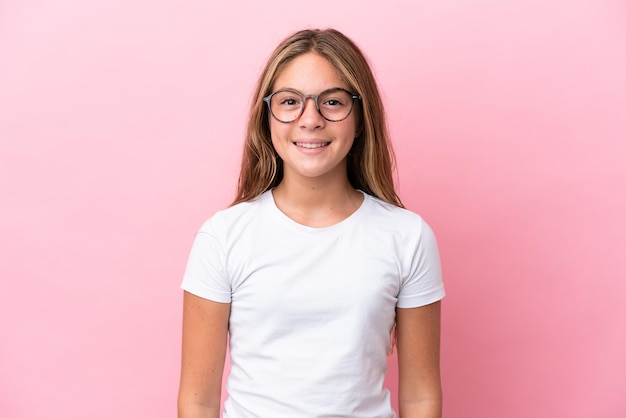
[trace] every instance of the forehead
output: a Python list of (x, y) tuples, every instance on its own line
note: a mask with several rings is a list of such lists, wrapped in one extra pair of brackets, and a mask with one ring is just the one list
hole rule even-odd
[(308, 52), (297, 57), (287, 64), (278, 75), (274, 83), (273, 90), (277, 90), (287, 88), (295, 89), (305, 94), (317, 93), (327, 89), (339, 87), (347, 90), (348, 87), (337, 69), (324, 57), (314, 52)]

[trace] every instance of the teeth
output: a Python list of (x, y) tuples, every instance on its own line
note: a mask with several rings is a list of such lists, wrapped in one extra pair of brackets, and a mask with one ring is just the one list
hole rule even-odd
[(330, 144), (328, 143), (330, 142), (324, 143), (300, 143), (296, 142), (295, 145), (300, 147), (314, 149), (312, 148), (317, 148), (324, 147)]

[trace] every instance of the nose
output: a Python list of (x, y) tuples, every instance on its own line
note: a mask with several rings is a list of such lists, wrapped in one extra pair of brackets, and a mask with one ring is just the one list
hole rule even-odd
[(299, 125), (303, 127), (316, 128), (323, 126), (325, 120), (320, 113), (317, 108), (315, 96), (309, 95), (304, 97), (303, 107), (304, 107), (299, 119)]

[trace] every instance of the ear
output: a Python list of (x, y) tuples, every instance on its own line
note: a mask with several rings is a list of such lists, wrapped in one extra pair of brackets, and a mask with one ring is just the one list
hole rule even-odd
[(355, 132), (355, 138), (357, 138), (361, 136), (365, 129), (362, 112), (362, 111), (359, 104), (359, 112), (357, 112)]

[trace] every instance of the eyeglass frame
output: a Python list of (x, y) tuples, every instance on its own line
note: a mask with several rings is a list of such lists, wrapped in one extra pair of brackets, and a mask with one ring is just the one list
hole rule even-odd
[[(340, 122), (348, 118), (352, 112), (356, 100), (362, 100), (361, 96), (342, 88), (339, 87), (327, 89), (316, 95), (312, 94), (305, 95), (294, 89), (287, 88), (278, 90), (261, 99), (266, 103), (273, 118), (282, 123), (292, 123), (302, 116), (304, 111), (307, 99), (313, 99), (318, 113), (326, 120), (330, 122)], [(343, 91), (349, 94), (352, 100), (350, 109), (346, 116), (338, 120), (332, 120), (327, 118), (321, 111), (318, 101), (319, 97), (324, 94), (331, 91), (336, 91), (338, 90)], [(302, 102), (300, 111), (294, 119), (287, 121), (280, 120), (273, 112), (271, 106), (271, 100), (273, 96), (281, 92), (291, 92), (297, 94), (302, 98)]]

